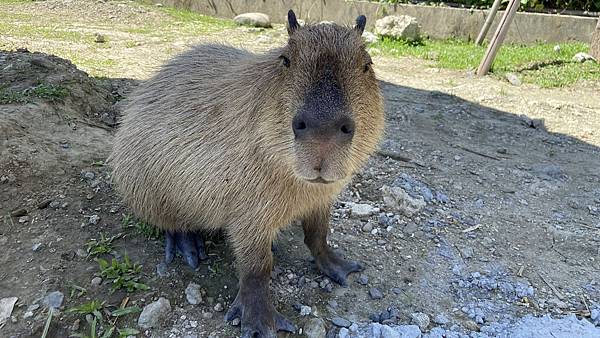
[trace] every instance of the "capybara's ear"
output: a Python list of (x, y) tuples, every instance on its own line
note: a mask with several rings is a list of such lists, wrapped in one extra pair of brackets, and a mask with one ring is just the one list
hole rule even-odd
[(294, 11), (290, 9), (288, 12), (288, 25), (287, 30), (289, 35), (293, 34), (298, 28), (299, 26)]
[(356, 20), (356, 24), (354, 28), (361, 36), (364, 31), (366, 24), (366, 17), (363, 15), (359, 15)]

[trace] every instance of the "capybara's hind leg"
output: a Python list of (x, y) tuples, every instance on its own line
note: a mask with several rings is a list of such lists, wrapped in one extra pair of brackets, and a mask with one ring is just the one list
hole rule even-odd
[(200, 233), (192, 232), (165, 231), (165, 259), (166, 263), (171, 263), (173, 260), (177, 252), (181, 253), (186, 263), (191, 267), (195, 269), (198, 268), (200, 260), (204, 260), (208, 258), (208, 256), (205, 251), (204, 239)]
[(361, 271), (363, 269), (361, 265), (354, 261), (344, 259), (331, 250), (327, 243), (327, 236), (329, 228), (329, 205), (314, 210), (311, 214), (307, 215), (302, 221), (304, 233), (304, 241), (315, 259), (316, 264), (319, 270), (335, 282), (343, 286), (347, 285), (347, 277), (349, 273)]
[(275, 338), (277, 331), (295, 332), (296, 328), (290, 321), (276, 311), (270, 299), (269, 292), (269, 283), (272, 266), (271, 238), (264, 238), (254, 231), (254, 233), (232, 233), (231, 236), (238, 266), (239, 281), (239, 289), (236, 297), (225, 316), (225, 320), (230, 321), (238, 317), (241, 322), (241, 337)]

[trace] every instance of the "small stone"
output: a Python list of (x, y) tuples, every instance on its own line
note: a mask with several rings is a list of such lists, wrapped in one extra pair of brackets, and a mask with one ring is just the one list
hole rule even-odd
[(373, 226), (371, 222), (367, 222), (362, 228), (362, 231), (365, 232), (371, 232), (373, 230)]
[(338, 338), (348, 338), (349, 336), (349, 329), (345, 328), (341, 328), (338, 334)]
[(86, 179), (84, 180), (90, 180), (88, 181), (94, 180), (95, 176), (95, 173), (90, 171), (82, 171), (81, 174), (82, 178)]
[(237, 318), (235, 318), (231, 321), (231, 325), (234, 326), (239, 326), (241, 322), (239, 318), (235, 317)]
[(310, 338), (325, 338), (327, 333), (326, 327), (325, 326), (325, 322), (320, 318), (311, 318), (304, 326), (303, 331), (304, 335)]
[(588, 61), (594, 61), (595, 63), (596, 59), (594, 57), (587, 53), (583, 52), (580, 52), (573, 56), (572, 60), (576, 62), (581, 63)]
[(162, 262), (156, 265), (156, 272), (159, 277), (167, 277), (169, 276), (168, 267), (166, 263), (164, 262)]
[(218, 303), (213, 307), (214, 311), (218, 312), (222, 312), (224, 309), (223, 305), (220, 303)]
[(29, 216), (23, 216), (18, 218), (18, 223), (25, 223), (29, 221)]
[(44, 209), (51, 205), (52, 200), (48, 199), (44, 200), (43, 200), (37, 204), (37, 208), (40, 209)]
[(397, 187), (383, 186), (381, 190), (383, 194), (383, 200), (386, 206), (391, 209), (396, 210), (405, 215), (410, 217), (419, 212), (426, 206), (426, 202), (422, 196), (414, 197), (410, 196), (402, 187)]
[(75, 252), (78, 257), (83, 257), (81, 258), (87, 257), (88, 253), (83, 249), (82, 248), (78, 248)]
[(441, 325), (445, 325), (449, 323), (450, 321), (446, 315), (442, 314), (438, 314), (433, 318), (433, 322), (436, 324)]
[(396, 39), (400, 39), (408, 41), (416, 41), (420, 40), (420, 27), (416, 18), (405, 15), (391, 15), (377, 20), (375, 24), (375, 32), (377, 35), (389, 37)]
[(70, 326), (70, 330), (73, 332), (75, 332), (79, 331), (80, 325), (80, 319), (76, 319), (73, 323), (71, 327)]
[(376, 300), (377, 299), (382, 299), (383, 297), (383, 296), (382, 292), (378, 289), (374, 287), (369, 289), (369, 294), (371, 298)]
[(561, 49), (560, 45), (555, 45), (553, 48), (554, 52), (559, 53), (560, 53)]
[(156, 301), (149, 304), (145, 306), (143, 310), (138, 319), (138, 324), (141, 328), (146, 329), (154, 328), (159, 326), (160, 322), (167, 314), (171, 312), (171, 306), (169, 300), (162, 297)]
[(98, 287), (100, 286), (102, 282), (102, 278), (100, 277), (94, 277), (91, 281), (91, 283), (90, 283), (92, 287)]
[(519, 86), (521, 85), (521, 81), (517, 75), (509, 72), (505, 74), (505, 77), (508, 82), (515, 86)]
[(306, 316), (311, 314), (312, 310), (310, 306), (308, 306), (302, 305), (300, 309), (300, 315), (302, 316)]
[(347, 202), (346, 205), (350, 208), (350, 212), (351, 216), (356, 218), (367, 217), (379, 212), (379, 208), (376, 208), (368, 204), (361, 204), (357, 203)]
[(95, 37), (94, 41), (97, 43), (105, 43), (107, 40), (105, 35), (99, 33), (95, 33)]
[(32, 246), (32, 251), (36, 252), (41, 248), (42, 244), (43, 243), (37, 243)]
[(405, 338), (418, 338), (422, 337), (420, 328), (416, 325), (401, 325), (396, 328), (396, 330), (400, 335), (400, 337)]
[(362, 274), (358, 277), (357, 282), (362, 285), (367, 285), (369, 281), (368, 275)]
[(200, 285), (199, 285), (195, 283), (189, 283), (185, 290), (186, 299), (190, 304), (195, 305), (200, 304), (202, 301), (202, 297), (201, 292)]
[(43, 304), (48, 308), (57, 309), (61, 306), (64, 299), (64, 295), (62, 292), (58, 291), (54, 291), (49, 293), (45, 296), (43, 300)]
[(14, 210), (10, 213), (11, 218), (12, 217), (21, 217), (27, 215), (28, 211), (26, 209), (22, 208)]
[(428, 326), (429, 326), (430, 322), (429, 316), (426, 314), (421, 312), (418, 312), (410, 314), (411, 320), (412, 323), (418, 326), (421, 331), (424, 332), (426, 331)]
[(335, 317), (331, 319), (332, 324), (338, 327), (343, 327), (347, 328), (352, 324), (349, 320), (339, 317)]
[(359, 328), (358, 324), (354, 323), (353, 322), (351, 326), (350, 324), (349, 330), (352, 332), (356, 332), (360, 329)]
[(51, 203), (50, 201), (49, 207), (53, 209), (59, 209), (61, 206), (61, 202), (59, 201), (52, 201)]
[(382, 325), (381, 328), (381, 337), (384, 338), (400, 338), (405, 336), (400, 336), (400, 333), (399, 333), (391, 327), (387, 325)]
[(32, 311), (26, 311), (23, 315), (23, 319), (27, 319), (33, 317), (33, 315), (34, 315)]
[(98, 215), (94, 214), (95, 215), (91, 215), (88, 220), (88, 224), (92, 225), (96, 225), (99, 222), (100, 218)]
[(255, 27), (259, 27), (270, 28), (271, 24), (269, 16), (265, 14), (261, 13), (246, 13), (238, 15), (234, 18), (234, 22), (240, 25), (250, 26)]
[(1, 325), (6, 322), (6, 320), (10, 318), (14, 307), (18, 299), (17, 297), (6, 297), (8, 298), (4, 298), (0, 299), (0, 325)]

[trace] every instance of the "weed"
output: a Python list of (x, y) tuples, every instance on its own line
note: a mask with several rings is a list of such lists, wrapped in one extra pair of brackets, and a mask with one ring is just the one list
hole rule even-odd
[(75, 296), (78, 298), (84, 296), (87, 292), (88, 291), (84, 288), (73, 284), (73, 285), (70, 286), (70, 298), (74, 298)]
[(141, 308), (134, 306), (130, 307), (122, 308), (115, 310), (111, 313), (111, 316), (116, 317), (121, 317), (129, 314), (141, 312), (142, 310)]
[(46, 338), (48, 334), (50, 325), (53, 317), (53, 310), (54, 309), (50, 308), (48, 313), (48, 317), (45, 324), (41, 338)]
[(111, 293), (118, 289), (124, 289), (128, 292), (133, 292), (137, 290), (147, 290), (150, 288), (145, 284), (139, 282), (142, 266), (131, 262), (127, 255), (125, 255), (122, 262), (113, 258), (110, 263), (103, 259), (97, 259), (100, 269), (100, 273), (103, 278), (110, 280), (113, 282), (111, 289)]
[(142, 221), (137, 220), (132, 216), (128, 214), (123, 214), (122, 222), (122, 226), (126, 228), (130, 228), (131, 227), (135, 228), (137, 232), (145, 237), (144, 238), (157, 240), (162, 239), (163, 231), (158, 228), (147, 223)]
[(65, 97), (69, 95), (69, 90), (66, 88), (60, 86), (40, 84), (40, 85), (26, 90), (25, 95), (38, 97), (47, 100), (51, 102), (55, 102), (62, 101)]
[(87, 249), (88, 257), (96, 256), (101, 254), (105, 254), (109, 253), (113, 251), (112, 243), (116, 238), (120, 237), (120, 234), (111, 237), (107, 237), (103, 234), (101, 234), (101, 238), (99, 240), (95, 239), (92, 239), (86, 243)]
[(27, 97), (24, 93), (20, 92), (18, 92), (6, 89), (0, 89), (0, 104), (22, 103), (26, 103), (28, 102)]
[(100, 321), (102, 321), (102, 315), (100, 311), (104, 308), (105, 303), (97, 300), (92, 300), (92, 301), (80, 305), (67, 310), (67, 313), (70, 313), (82, 315), (86, 315), (90, 314)]
[(130, 336), (135, 336), (140, 333), (138, 330), (131, 328), (124, 328), (122, 329), (118, 329), (119, 337), (120, 338), (124, 338)]

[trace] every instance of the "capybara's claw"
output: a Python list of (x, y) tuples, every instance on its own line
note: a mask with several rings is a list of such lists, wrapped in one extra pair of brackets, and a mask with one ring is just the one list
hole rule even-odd
[[(237, 318), (241, 319), (241, 337), (246, 337), (253, 338), (257, 337), (264, 338), (275, 338), (278, 331), (296, 332), (296, 326), (290, 321), (274, 309), (271, 304), (265, 303), (261, 307), (254, 303), (249, 306), (245, 306), (241, 303), (239, 294), (231, 305), (225, 316), (225, 321), (231, 321)], [(274, 323), (274, 328), (272, 323)]]
[(204, 260), (208, 258), (206, 253), (203, 239), (200, 234), (193, 232), (176, 232), (166, 231), (165, 236), (165, 259), (166, 263), (171, 263), (173, 260), (177, 252), (181, 253), (187, 264), (194, 269), (198, 268), (200, 260)]
[(363, 270), (363, 267), (358, 262), (344, 259), (330, 250), (329, 253), (316, 259), (317, 266), (321, 272), (335, 282), (342, 286), (347, 286), (347, 276), (353, 272), (359, 272)]

